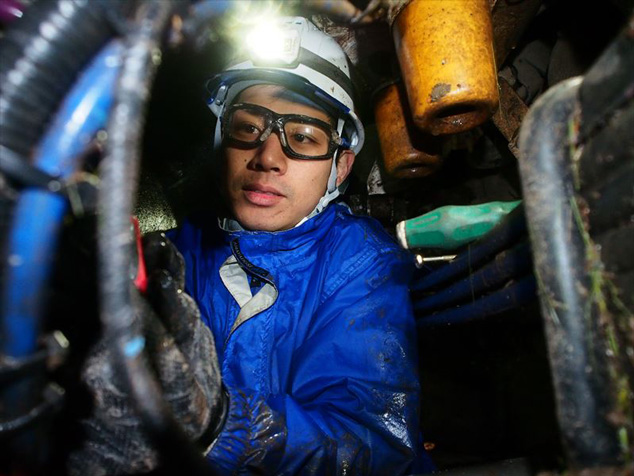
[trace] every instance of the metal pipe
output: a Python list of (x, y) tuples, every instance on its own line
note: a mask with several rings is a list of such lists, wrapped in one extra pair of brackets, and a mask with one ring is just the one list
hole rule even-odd
[(521, 129), (520, 144), (523, 160), (519, 163), (527, 218), (533, 251), (535, 274), (539, 284), (539, 294), (554, 385), (558, 419), (565, 449), (571, 469), (617, 466), (622, 463), (617, 430), (608, 419), (611, 407), (604, 360), (605, 355), (595, 336), (597, 323), (589, 274), (586, 268), (586, 252), (582, 226), (574, 215), (578, 214), (569, 151), (569, 122), (576, 111), (580, 79), (574, 78), (556, 85), (539, 98), (529, 112)]
[(446, 310), (434, 315), (417, 319), (417, 328), (421, 329), (458, 324), (488, 317), (529, 303), (535, 299), (537, 286), (536, 285), (535, 278), (531, 275), (527, 275), (515, 282), (491, 294), (470, 303), (454, 309)]
[(454, 280), (465, 274), (471, 269), (480, 265), (492, 256), (519, 240), (526, 233), (526, 225), (522, 206), (520, 205), (509, 214), (507, 218), (494, 228), (484, 237), (473, 244), (468, 245), (465, 251), (462, 251), (456, 259), (433, 272), (423, 269), (417, 271), (415, 279), (411, 287), (412, 291), (418, 292), (427, 291)]
[(418, 315), (435, 311), (440, 308), (454, 305), (469, 297), (478, 297), (484, 292), (496, 289), (514, 277), (525, 275), (531, 266), (531, 258), (530, 247), (528, 243), (522, 243), (509, 250), (506, 250), (497, 255), (491, 262), (463, 279), (440, 291), (414, 301), (414, 310)]

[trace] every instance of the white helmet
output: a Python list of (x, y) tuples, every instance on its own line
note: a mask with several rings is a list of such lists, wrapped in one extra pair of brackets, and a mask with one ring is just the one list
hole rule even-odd
[[(358, 154), (364, 144), (364, 128), (354, 110), (353, 90), (348, 59), (345, 53), (336, 41), (305, 18), (299, 17), (283, 17), (263, 28), (252, 30), (245, 40), (247, 48), (231, 61), (230, 66), (206, 83), (209, 93), (208, 106), (218, 119), (214, 141), (214, 148), (220, 147), (221, 137), (221, 121), (226, 107), (230, 105), (239, 93), (251, 86), (258, 84), (277, 84), (295, 92), (322, 108), (330, 115), (338, 120), (337, 131), (346, 141), (348, 148)], [(311, 216), (320, 211), (342, 191), (336, 185), (336, 159), (333, 164), (326, 193)]]
[(349, 140), (350, 148), (356, 153), (360, 151), (364, 141), (364, 128), (354, 111), (353, 90), (348, 59), (341, 47), (334, 39), (317, 28), (313, 23), (302, 17), (284, 17), (264, 28), (257, 28), (247, 35), (247, 49), (232, 60), (230, 66), (209, 81), (207, 85), (209, 93), (208, 106), (217, 117), (222, 117), (225, 108), (241, 91), (255, 84), (269, 83), (282, 85), (301, 94), (319, 105), (335, 117), (345, 121), (342, 135)]

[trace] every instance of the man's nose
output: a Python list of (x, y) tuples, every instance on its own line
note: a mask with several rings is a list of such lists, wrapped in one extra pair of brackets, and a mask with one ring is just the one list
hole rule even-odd
[(264, 142), (256, 149), (256, 153), (249, 165), (256, 170), (263, 171), (269, 171), (282, 174), (286, 172), (287, 162), (288, 159), (282, 148), (279, 132), (274, 130)]

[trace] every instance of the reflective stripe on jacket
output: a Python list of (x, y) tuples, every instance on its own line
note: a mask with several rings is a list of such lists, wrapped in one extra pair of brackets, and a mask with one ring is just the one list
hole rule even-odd
[(223, 232), (213, 217), (196, 217), (170, 235), (186, 260), (186, 289), (200, 305), (203, 318), (214, 334), (223, 379), (231, 401), (226, 424), (207, 456), (221, 474), (233, 474), (240, 471), (264, 474), (403, 474), (424, 469), (419, 428), (419, 387), (417, 371), (416, 330), (408, 293), (412, 262), (373, 218), (353, 216), (346, 206), (334, 204), (297, 228), (281, 232)]

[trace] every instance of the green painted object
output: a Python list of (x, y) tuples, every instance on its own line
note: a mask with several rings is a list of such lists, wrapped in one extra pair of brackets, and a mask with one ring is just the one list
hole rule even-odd
[(418, 217), (398, 223), (396, 230), (399, 243), (405, 248), (438, 248), (452, 250), (477, 239), (489, 232), (505, 216), (520, 204), (521, 200), (506, 202), (497, 201), (469, 206), (444, 206)]

